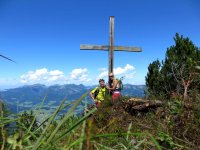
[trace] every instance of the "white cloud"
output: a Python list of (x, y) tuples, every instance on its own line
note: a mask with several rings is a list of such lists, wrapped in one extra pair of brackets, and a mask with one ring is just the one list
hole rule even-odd
[(26, 84), (42, 83), (43, 84), (50, 84), (54, 82), (61, 82), (66, 80), (64, 76), (64, 73), (62, 71), (56, 70), (48, 71), (48, 69), (44, 68), (40, 69), (34, 71), (30, 71), (25, 74), (24, 74), (20, 76), (20, 82)]
[(50, 75), (55, 76), (63, 75), (63, 72), (58, 70), (53, 70), (55, 71), (50, 71), (49, 73)]
[(63, 72), (59, 70), (50, 70), (49, 72), (47, 68), (41, 68), (43, 69), (38, 69), (34, 71), (28, 71), (27, 73), (20, 76), (20, 83), (25, 84), (35, 84), (37, 83), (49, 85), (56, 84), (64, 84), (68, 83), (81, 84), (86, 84), (92, 79), (89, 79), (89, 73), (87, 68), (82, 68), (74, 69), (70, 72), (68, 76), (65, 76)]
[(129, 64), (128, 64), (123, 68), (120, 67), (114, 68), (114, 74), (116, 75), (120, 75), (126, 73), (130, 71), (135, 70), (135, 68)]
[(77, 80), (86, 75), (87, 75), (88, 71), (86, 68), (82, 68), (84, 69), (80, 68), (78, 69), (71, 70), (73, 71), (70, 73), (72, 79), (73, 79)]
[[(91, 78), (90, 78), (88, 69), (86, 68), (76, 68), (72, 70), (66, 76), (63, 71), (59, 70), (49, 70), (46, 68), (42, 68), (40, 69), (29, 71), (18, 78), (12, 79), (0, 79), (0, 82), (2, 86), (0, 88), (5, 87), (13, 87), (23, 85), (32, 84), (36, 84), (38, 83), (47, 85), (60, 84), (78, 84), (93, 85), (98, 83), (97, 81), (101, 78), (105, 79), (107, 82), (108, 70), (105, 68), (98, 69), (99, 73), (99, 75), (95, 77)], [(120, 67), (114, 68), (114, 73), (116, 77), (117, 78), (124, 77), (125, 81), (128, 83), (137, 82), (132, 78), (136, 78), (135, 74), (136, 74), (134, 66), (130, 65), (131, 64), (127, 64), (123, 67)]]
[(70, 78), (71, 82), (75, 82), (73, 81), (85, 83), (90, 81), (91, 79), (88, 78), (89, 74), (88, 69), (86, 68), (80, 68), (76, 69), (73, 69), (71, 73), (70, 74)]
[(104, 70), (106, 71), (101, 72), (99, 76), (97, 77), (99, 78), (103, 78), (107, 76), (108, 76), (108, 70)]
[[(135, 67), (129, 64), (128, 64), (124, 67), (120, 67), (114, 68), (114, 72), (115, 76), (125, 76), (125, 77), (130, 79), (131, 77), (132, 79), (135, 73)], [(104, 78), (108, 76), (108, 70), (104, 68), (98, 70), (102, 71), (101, 72), (97, 78)]]

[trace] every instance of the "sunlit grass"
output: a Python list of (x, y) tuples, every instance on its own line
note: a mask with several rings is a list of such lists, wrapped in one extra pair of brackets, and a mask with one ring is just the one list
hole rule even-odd
[[(90, 110), (87, 109), (87, 103), (85, 106), (85, 110), (82, 115), (76, 115), (76, 109), (86, 97), (88, 93), (86, 93), (70, 104), (66, 103), (66, 99), (62, 100), (59, 106), (55, 109), (53, 113), (46, 115), (42, 120), (37, 118), (40, 114), (45, 100), (45, 97), (34, 113), (31, 111), (10, 116), (9, 114), (3, 113), (3, 104), (1, 107), (0, 125), (1, 129), (0, 134), (0, 147), (4, 149), (18, 149), (35, 150), (39, 149), (46, 150), (77, 150), (104, 149), (108, 150), (129, 149), (133, 150), (140, 149), (150, 150), (151, 149), (180, 149), (192, 147), (188, 141), (179, 138), (172, 134), (173, 128), (177, 126), (173, 121), (173, 115), (178, 115), (182, 113), (182, 108), (174, 101), (167, 103), (166, 108), (167, 113), (163, 119), (150, 112), (146, 114), (133, 116), (123, 110), (119, 110), (121, 104), (120, 100), (117, 104), (112, 104), (109, 100), (105, 101), (99, 109), (94, 108)], [(121, 101), (125, 101), (124, 97)], [(59, 115), (62, 111), (63, 115)]]

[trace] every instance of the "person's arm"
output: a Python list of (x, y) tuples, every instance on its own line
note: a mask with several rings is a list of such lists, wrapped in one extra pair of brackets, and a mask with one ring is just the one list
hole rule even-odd
[(97, 101), (94, 97), (94, 94), (98, 88), (99, 87), (94, 88), (90, 93), (90, 97), (96, 102)]
[(118, 80), (116, 80), (115, 79), (114, 84), (112, 88), (109, 88), (109, 90), (115, 90), (116, 87), (118, 83)]
[(90, 93), (90, 97), (95, 101), (92, 91)]
[(110, 86), (108, 85), (106, 85), (106, 89), (109, 90), (110, 88)]

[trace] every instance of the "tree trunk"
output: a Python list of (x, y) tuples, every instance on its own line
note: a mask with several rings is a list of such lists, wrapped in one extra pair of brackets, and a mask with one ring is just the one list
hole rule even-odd
[(135, 98), (132, 98), (124, 102), (124, 106), (123, 106), (126, 111), (133, 113), (136, 111), (148, 111), (150, 109), (154, 109), (154, 111), (157, 107), (161, 107), (163, 105), (162, 101), (156, 100), (147, 100)]

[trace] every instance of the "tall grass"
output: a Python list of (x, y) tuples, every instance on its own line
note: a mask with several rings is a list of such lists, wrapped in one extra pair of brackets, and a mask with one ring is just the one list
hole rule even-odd
[[(79, 100), (74, 101), (72, 105), (68, 110), (63, 116), (65, 116), (61, 119), (56, 121), (56, 116), (58, 116), (59, 112), (60, 112), (70, 104), (66, 105), (63, 103), (67, 100), (64, 99), (58, 107), (54, 112), (54, 113), (49, 115), (45, 120), (37, 125), (37, 127), (32, 130), (33, 128), (34, 122), (36, 122), (36, 116), (39, 114), (43, 104), (45, 97), (38, 110), (34, 116), (28, 127), (26, 126), (24, 122), (20, 122), (21, 119), (19, 115), (16, 115), (15, 118), (8, 117), (4, 117), (1, 112), (1, 120), (0, 125), (2, 130), (4, 126), (11, 124), (9, 123), (16, 123), (17, 125), (14, 132), (8, 137), (7, 137), (1, 132), (3, 139), (6, 138), (7, 143), (6, 144), (7, 147), (13, 149), (17, 149), (15, 148), (22, 149), (60, 149), (59, 145), (61, 141), (64, 138), (69, 134), (71, 133), (70, 137), (71, 136), (73, 136), (73, 132), (78, 125), (82, 125), (80, 124), (85, 121), (88, 116), (95, 111), (95, 108), (76, 120), (74, 115), (75, 113), (75, 109), (80, 103), (87, 95), (89, 93), (85, 93), (85, 94), (78, 99)], [(63, 124), (69, 123), (71, 119), (76, 121), (70, 126), (63, 126)], [(4, 143), (0, 143), (1, 145), (1, 149), (4, 149)], [(66, 145), (71, 145), (68, 143), (66, 143)], [(8, 128), (4, 131), (9, 130), (9, 128)], [(24, 118), (25, 120), (28, 118)]]
[[(17, 115), (13, 118), (8, 116), (8, 117), (1, 115), (1, 120), (0, 124), (1, 128), (1, 135), (2, 137), (0, 143), (1, 149), (15, 149), (36, 150), (40, 149), (45, 150), (58, 150), (62, 149), (69, 150), (80, 150), (84, 149), (88, 150), (93, 149), (105, 149), (109, 150), (114, 149), (150, 149), (152, 148), (160, 150), (161, 146), (158, 144), (157, 139), (154, 135), (147, 131), (143, 132), (132, 132), (132, 123), (130, 123), (126, 131), (112, 133), (108, 132), (97, 133), (93, 132), (94, 124), (90, 121), (93, 115), (97, 109), (95, 108), (89, 111), (85, 111), (82, 116), (75, 116), (75, 109), (89, 93), (85, 93), (85, 94), (71, 104), (69, 109), (63, 115), (60, 119), (56, 119), (61, 111), (63, 112), (64, 109), (70, 105), (65, 103), (65, 98), (61, 103), (54, 112), (41, 122), (37, 122), (37, 115), (40, 114), (40, 111), (45, 100), (45, 97), (35, 114), (29, 113), (25, 115)], [(13, 132), (8, 136), (9, 124), (14, 123), (16, 124)], [(28, 126), (23, 120), (27, 121), (25, 120), (30, 119)], [(112, 125), (112, 120), (104, 129)]]

